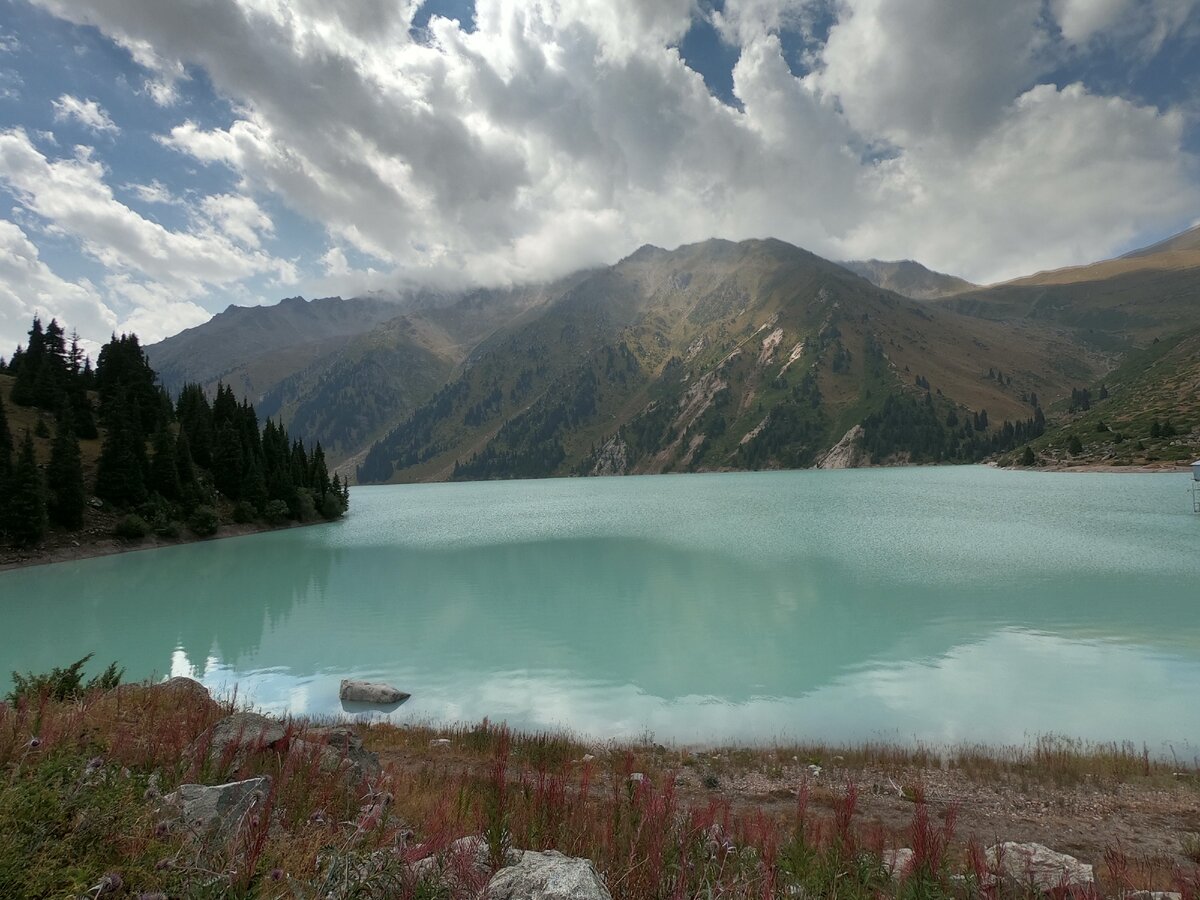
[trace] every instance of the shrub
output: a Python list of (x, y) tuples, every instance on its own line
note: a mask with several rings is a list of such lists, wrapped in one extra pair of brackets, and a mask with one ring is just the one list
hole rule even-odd
[(1071, 435), (1067, 444), (1067, 452), (1072, 455), (1080, 455), (1083, 451), (1082, 443), (1077, 435)]
[(151, 531), (150, 525), (140, 515), (130, 514), (119, 519), (114, 528), (114, 534), (121, 539), (137, 541), (146, 537)]
[(211, 536), (217, 532), (219, 524), (219, 519), (216, 511), (212, 506), (202, 505), (196, 508), (189, 519), (188, 526), (193, 533), (200, 537)]
[(336, 519), (342, 516), (345, 511), (345, 505), (341, 498), (331, 490), (325, 494), (320, 503), (320, 513), (322, 517), (328, 520)]
[(14, 706), (21, 699), (39, 699), (44, 696), (57, 701), (73, 700), (92, 690), (109, 690), (118, 686), (125, 669), (118, 669), (116, 662), (111, 663), (102, 674), (84, 682), (82, 668), (95, 655), (90, 653), (69, 666), (57, 667), (46, 673), (37, 674), (30, 672), (23, 675), (15, 671), (11, 672), (14, 688), (5, 699)]
[(179, 537), (181, 532), (180, 524), (174, 520), (167, 519), (155, 521), (153, 528), (154, 532), (157, 536), (167, 539), (175, 539)]
[(266, 506), (264, 515), (269, 524), (274, 525), (282, 525), (290, 516), (290, 512), (286, 503), (281, 500), (271, 500)]
[(246, 524), (254, 521), (257, 517), (257, 511), (252, 504), (247, 501), (243, 500), (234, 505), (232, 512), (232, 517), (234, 522), (240, 524)]
[(308, 521), (316, 517), (317, 511), (311, 492), (307, 489), (301, 488), (296, 490), (296, 498), (293, 510), (293, 517), (299, 521)]

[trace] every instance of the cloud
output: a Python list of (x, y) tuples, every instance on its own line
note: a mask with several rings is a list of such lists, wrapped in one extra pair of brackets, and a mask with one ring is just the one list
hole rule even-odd
[(65, 93), (58, 100), (52, 101), (55, 121), (59, 122), (72, 120), (97, 133), (119, 134), (120, 130), (107, 113), (95, 100), (81, 100)]
[[(138, 328), (146, 341), (160, 338), (208, 317), (198, 301), (215, 289), (235, 292), (243, 281), (263, 275), (276, 286), (294, 284), (298, 278), (295, 263), (269, 255), (261, 248), (262, 238), (274, 233), (271, 222), (252, 199), (224, 193), (199, 199), (193, 211), (194, 224), (189, 230), (172, 230), (144, 217), (116, 199), (105, 180), (106, 172), (89, 147), (76, 147), (74, 158), (47, 159), (20, 128), (0, 132), (0, 182), (52, 233), (78, 240), (81, 250), (107, 270), (100, 293), (122, 317), (123, 328)], [(128, 186), (143, 202), (170, 202), (172, 196), (160, 183)], [(100, 340), (107, 334), (88, 332), (88, 336)], [(78, 323), (81, 332), (91, 324)]]
[(147, 184), (137, 183), (126, 184), (124, 188), (132, 193), (138, 199), (145, 203), (165, 205), (173, 205), (180, 202), (171, 192), (169, 188), (160, 181), (156, 179)]
[[(260, 0), (160, 3), (153, 0), (34, 0), (58, 16), (97, 27), (152, 73), (173, 83), (195, 66), (234, 107), (230, 121), (173, 118), (158, 139), (182, 158), (235, 173), (238, 199), (201, 202), (192, 232), (170, 236), (138, 223), (112, 231), (138, 240), (111, 248), (91, 237), (92, 255), (166, 284), (231, 284), (282, 264), (261, 252), (272, 226), (252, 197), (271, 197), (325, 228), (332, 251), (312, 263), (313, 275), (349, 286), (364, 280), (342, 258), (351, 248), (399, 281), (499, 283), (545, 278), (616, 259), (645, 241), (667, 246), (710, 237), (776, 236), (830, 256), (910, 256), (977, 280), (1102, 256), (1141, 230), (1170, 227), (1198, 203), (1196, 168), (1179, 114), (1045, 81), (1088, 35), (1115, 34), (1136, 14), (1124, 0), (1059, 0), (1049, 9), (1039, 0), (730, 0), (711, 20), (739, 53), (732, 79), (740, 110), (717, 101), (675, 48), (699, 12), (694, 0), (620, 0), (603, 6), (584, 0), (477, 0), (472, 32), (436, 15), (416, 37), (409, 33), (416, 0), (339, 5), (302, 0), (286, 5)], [(807, 70), (797, 77), (785, 57), (780, 31), (802, 35)], [(1147, 36), (1194, 0), (1147, 0), (1154, 12)], [(173, 273), (137, 247), (161, 245)], [(69, 177), (92, 162), (56, 162)]]
[(18, 224), (0, 218), (0, 354), (7, 357), (18, 344), (24, 344), (31, 320), (37, 314), (45, 320), (55, 318), (89, 338), (88, 347), (94, 353), (98, 348), (97, 339), (102, 339), (118, 324), (117, 316), (106, 304), (93, 284), (85, 280), (73, 282), (59, 277), (41, 259), (37, 248)]

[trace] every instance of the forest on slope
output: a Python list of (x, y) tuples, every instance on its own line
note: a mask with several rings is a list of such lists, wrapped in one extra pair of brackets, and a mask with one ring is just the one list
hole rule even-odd
[(100, 349), (95, 368), (74, 337), (68, 344), (64, 329), (55, 319), (44, 325), (35, 317), (26, 343), (0, 364), (0, 543), (12, 548), (4, 560), (37, 558), (55, 548), (116, 540), (129, 547), (146, 539), (167, 541), (214, 536), (225, 525), (277, 527), (288, 523), (337, 519), (348, 506), (348, 486), (336, 472), (331, 478), (322, 448), (291, 439), (286, 428), (270, 420), (261, 429), (255, 408), (222, 384), (211, 398), (198, 384), (184, 385), (175, 399), (162, 388), (135, 334), (115, 336)]

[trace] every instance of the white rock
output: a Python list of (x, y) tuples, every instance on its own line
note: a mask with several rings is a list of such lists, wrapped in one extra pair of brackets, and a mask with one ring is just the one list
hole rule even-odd
[(555, 851), (537, 852), (526, 850), (516, 864), (502, 869), (490, 880), (482, 895), (482, 900), (613, 900), (591, 861), (587, 859), (567, 857)]
[(339, 695), (342, 701), (376, 704), (390, 704), (402, 702), (408, 699), (411, 695), (392, 686), (382, 683), (348, 679), (341, 680)]
[(901, 848), (894, 850), (885, 850), (882, 857), (884, 867), (893, 879), (899, 879), (911, 873), (912, 866), (915, 855), (914, 850), (907, 848)]
[(1092, 885), (1094, 881), (1093, 867), (1069, 855), (1057, 852), (1038, 843), (1005, 842), (986, 849), (986, 858), (989, 869), (1000, 873), (1015, 881), (1043, 892), (1048, 892), (1060, 887), (1079, 887)]

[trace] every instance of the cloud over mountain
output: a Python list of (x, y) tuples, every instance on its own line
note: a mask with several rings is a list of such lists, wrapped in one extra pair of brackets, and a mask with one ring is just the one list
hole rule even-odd
[[(715, 236), (776, 236), (831, 257), (910, 257), (981, 282), (1113, 253), (1146, 234), (1187, 224), (1200, 199), (1187, 110), (1128, 91), (1111, 92), (1080, 63), (1100, 42), (1152, 51), (1197, 25), (1193, 3), (1058, 0), (728, 0), (717, 13), (688, 1), (477, 0), (467, 22), (434, 15), (417, 28), (418, 2), (320, 3), (310, 0), (33, 0), (41, 8), (80, 26), (92, 26), (129, 52), (140, 74), (131, 83), (157, 85), (159, 102), (200, 72), (231, 111), (222, 121), (179, 104), (160, 107), (142, 90), (151, 130), (187, 166), (232, 178), (234, 189), (210, 192), (186, 232), (151, 228), (102, 202), (107, 228), (47, 213), (49, 188), (23, 187), (19, 175), (1, 172), (25, 209), (77, 234), (83, 249), (118, 275), (149, 285), (179, 286), (187, 303), (205, 303), (205, 292), (266, 274), (334, 287), (357, 284), (368, 267), (397, 279), (496, 284), (546, 278), (613, 260), (648, 241), (665, 247)], [(687, 37), (696, 28), (719, 34), (733, 58), (731, 104), (715, 96), (705, 80), (713, 61), (687, 56)], [(98, 159), (120, 147), (49, 161), (25, 138), (6, 136), (33, 168), (87, 178), (88, 197), (97, 197)], [(288, 263), (297, 254), (273, 225), (264, 197), (320, 230), (320, 250)]]

